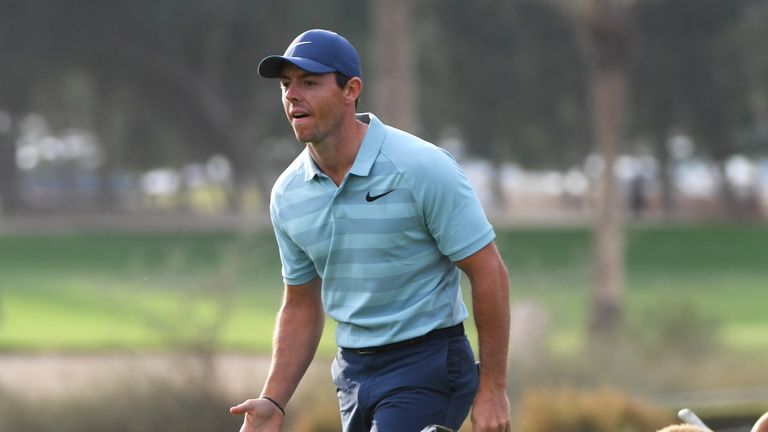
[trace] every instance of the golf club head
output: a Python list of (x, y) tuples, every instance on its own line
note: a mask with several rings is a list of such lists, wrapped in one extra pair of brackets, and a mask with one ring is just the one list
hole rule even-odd
[(683, 408), (678, 413), (678, 417), (682, 420), (687, 424), (695, 426), (707, 431), (713, 432), (693, 411), (687, 408)]
[(426, 427), (420, 432), (455, 432), (451, 429), (443, 426), (437, 425), (430, 425)]

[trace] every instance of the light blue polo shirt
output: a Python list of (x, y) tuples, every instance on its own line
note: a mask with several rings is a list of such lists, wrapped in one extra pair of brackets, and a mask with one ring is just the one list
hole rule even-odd
[(336, 339), (338, 346), (352, 348), (377, 346), (417, 337), (435, 329), (459, 324), (468, 316), (460, 291), (460, 272), (454, 263), (475, 253), (492, 241), (495, 234), (468, 179), (455, 161), (446, 151), (414, 136), (384, 124), (372, 114), (361, 114), (358, 119), (370, 124), (350, 172), (339, 187), (317, 167), (306, 148), (280, 176), (272, 190), (270, 212), (280, 252), (283, 278), (287, 285), (304, 284), (319, 276), (322, 280), (322, 300), (326, 314), (338, 322)]

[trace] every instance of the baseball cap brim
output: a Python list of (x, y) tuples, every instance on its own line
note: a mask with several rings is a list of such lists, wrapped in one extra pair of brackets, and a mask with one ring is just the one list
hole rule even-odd
[(293, 64), (301, 69), (314, 74), (321, 74), (334, 72), (337, 70), (316, 61), (301, 57), (289, 57), (277, 55), (273, 55), (264, 58), (260, 63), (258, 67), (258, 71), (259, 75), (265, 78), (276, 78), (280, 77), (283, 66), (287, 63)]

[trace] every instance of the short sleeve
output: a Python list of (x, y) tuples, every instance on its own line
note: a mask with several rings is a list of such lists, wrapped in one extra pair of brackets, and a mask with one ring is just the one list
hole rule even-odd
[(422, 170), (418, 170), (413, 187), (422, 207), (426, 225), (435, 240), (440, 251), (454, 262), (468, 257), (481, 249), (494, 239), (495, 233), (484, 212), (477, 195), (467, 177), (456, 161), (443, 149), (437, 148), (429, 162), (429, 166)]
[(277, 207), (275, 197), (273, 196), (270, 203), (270, 215), (279, 251), (282, 268), (282, 275), (285, 283), (289, 285), (300, 285), (309, 282), (318, 276), (316, 269), (312, 261), (307, 255), (290, 237), (280, 224), (279, 211)]

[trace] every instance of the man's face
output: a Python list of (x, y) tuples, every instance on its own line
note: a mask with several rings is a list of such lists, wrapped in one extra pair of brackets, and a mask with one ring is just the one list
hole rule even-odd
[(303, 143), (319, 143), (336, 133), (341, 124), (345, 102), (344, 91), (337, 85), (335, 74), (331, 73), (319, 75), (311, 74), (287, 62), (282, 70), (280, 81), (282, 93), (282, 99), (286, 115), (294, 130), (297, 140)]

